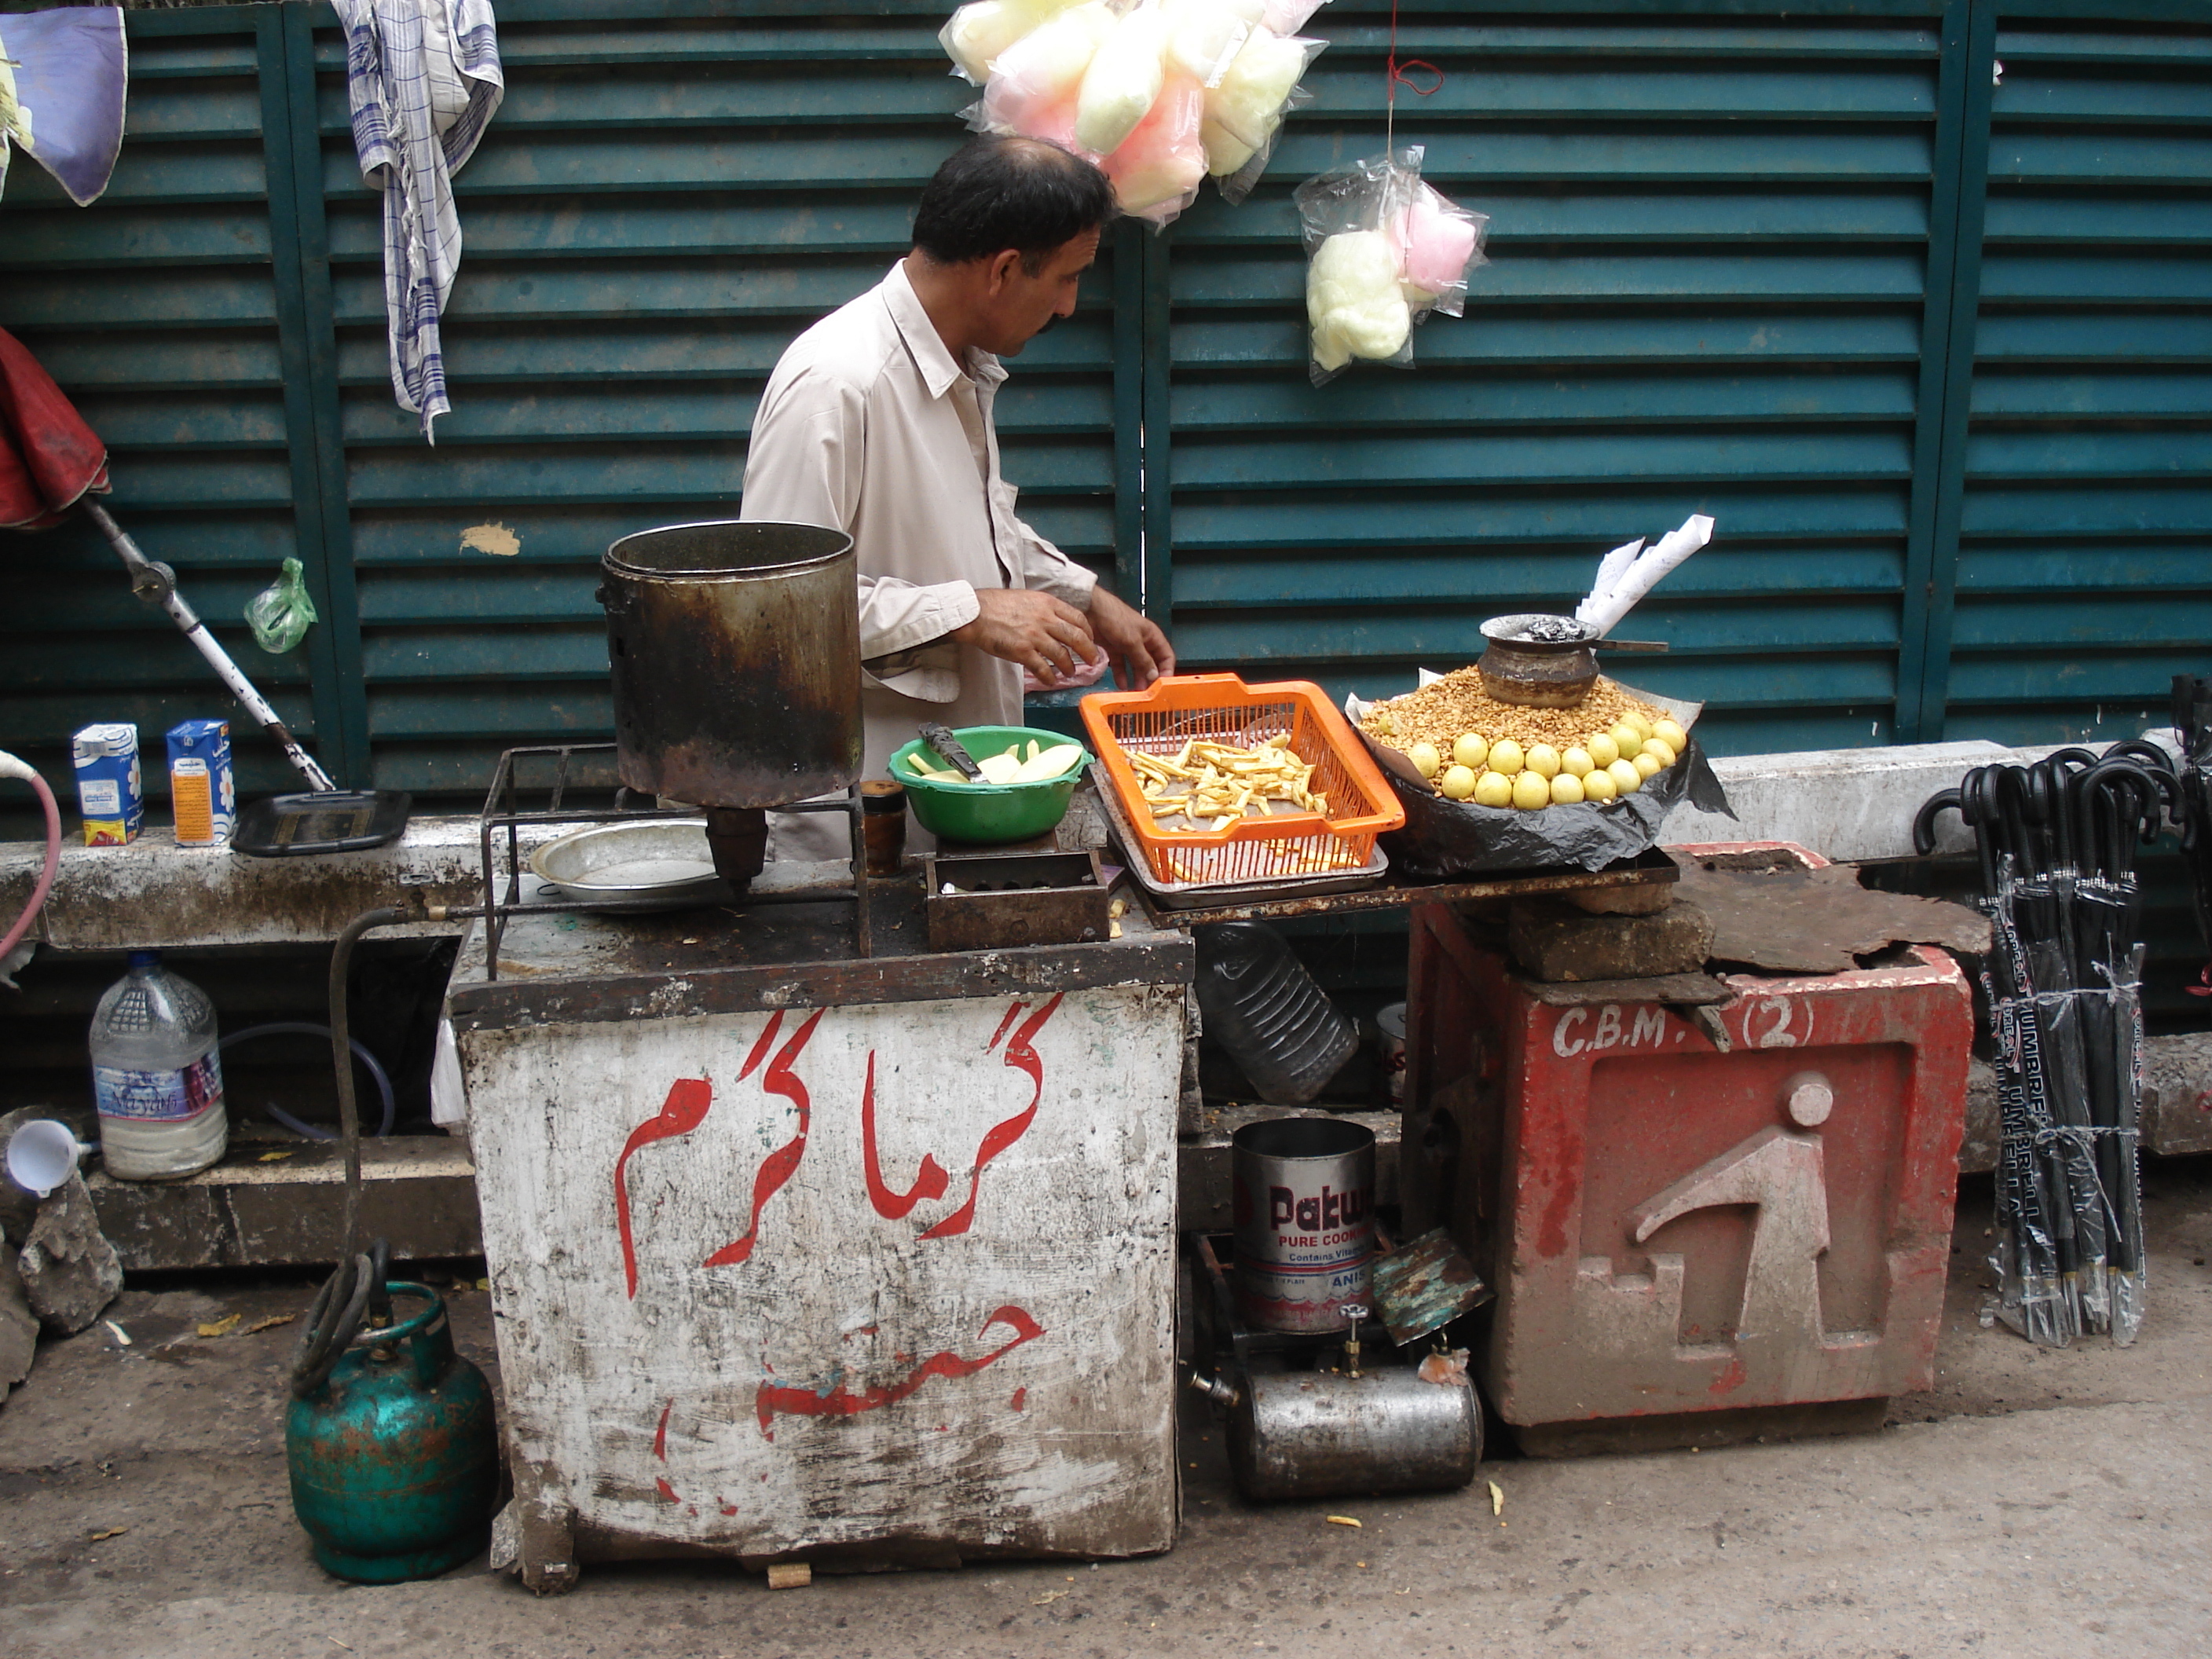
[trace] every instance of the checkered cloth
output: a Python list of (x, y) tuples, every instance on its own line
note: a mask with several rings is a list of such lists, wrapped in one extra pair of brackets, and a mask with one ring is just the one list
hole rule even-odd
[(462, 238), (450, 178), (469, 159), (504, 93), (491, 0), (332, 0), (346, 33), (349, 96), (356, 153), (365, 181), (383, 190), (386, 287), (392, 380), (398, 406), (419, 414), (425, 439), (434, 441), (432, 422), (448, 409), (439, 323), (459, 263)]

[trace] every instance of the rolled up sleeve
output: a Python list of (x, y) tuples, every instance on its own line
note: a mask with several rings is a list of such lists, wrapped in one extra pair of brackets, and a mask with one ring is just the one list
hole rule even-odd
[(1097, 579), (1094, 574), (1072, 559), (1020, 518), (1015, 512), (1017, 491), (1001, 477), (994, 484), (994, 502), (1002, 522), (1011, 526), (1011, 547), (1021, 586), (1042, 591), (1080, 610), (1088, 611)]

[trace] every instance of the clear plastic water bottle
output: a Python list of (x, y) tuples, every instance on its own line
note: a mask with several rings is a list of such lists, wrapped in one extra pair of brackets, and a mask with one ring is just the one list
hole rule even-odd
[(89, 1042), (106, 1170), (117, 1179), (141, 1180), (185, 1176), (214, 1164), (226, 1150), (228, 1130), (213, 1003), (198, 987), (164, 969), (154, 951), (131, 951), (128, 973), (102, 995), (91, 1027)]

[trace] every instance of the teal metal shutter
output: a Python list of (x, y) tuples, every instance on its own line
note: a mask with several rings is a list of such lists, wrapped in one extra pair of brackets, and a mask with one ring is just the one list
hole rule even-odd
[(2017, 742), (2124, 737), (2166, 721), (2171, 676), (2212, 672), (2212, 11), (2203, 6), (2007, 3), (1997, 5), (1994, 55), (2002, 65), (1987, 137), (1988, 200), (1971, 362), (1971, 422), (1965, 442), (1955, 611), (1949, 620), (1948, 703), (1947, 733)]
[[(0, 206), (0, 324), (24, 340), (110, 447), (113, 514), (152, 557), (175, 566), (184, 593), (295, 729), (340, 771), (347, 763), (336, 714), (341, 675), (328, 628), (281, 659), (260, 653), (240, 621), (245, 601), (296, 555), (326, 616), (334, 611), (307, 416), (308, 380), (279, 7), (132, 14), (127, 139), (108, 191), (90, 209), (73, 206), (37, 165), (17, 155)], [(0, 678), (7, 700), (4, 741), (66, 787), (68, 733), (96, 720), (137, 722), (151, 794), (167, 797), (163, 733), (183, 717), (239, 715), (227, 691), (161, 612), (131, 598), (122, 564), (88, 526), (76, 520), (34, 537), (4, 537), (10, 577)], [(240, 750), (241, 787), (265, 792), (295, 778), (271, 746), (248, 741)]]
[[(376, 781), (472, 808), (502, 747), (611, 737), (597, 562), (612, 539), (641, 527), (737, 515), (749, 421), (769, 372), (790, 339), (830, 310), (872, 287), (907, 249), (913, 204), (930, 173), (964, 137), (955, 112), (975, 94), (947, 75), (933, 3), (836, 9), (805, 5), (504, 0), (499, 9), (507, 94), (476, 156), (455, 179), (467, 247), (442, 334), (453, 407), (426, 447), (412, 416), (395, 409), (387, 372), (379, 199), (362, 188), (349, 137), (340, 43), (334, 25), (317, 33), (322, 142), (342, 383), (344, 479)], [(1023, 352), (998, 405), (1007, 469), (1036, 528), (1094, 567), (1114, 563), (1116, 470), (1110, 260), (1088, 283), (1080, 310)]]
[(1620, 667), (1630, 682), (1710, 702), (1709, 738), (1722, 750), (1787, 750), (1886, 741), (1909, 726), (1933, 503), (1915, 495), (1916, 446), (1932, 442), (1923, 348), (1942, 351), (1957, 183), (1956, 126), (1939, 113), (1946, 75), (1961, 76), (1964, 6), (1912, 5), (1428, 6), (1401, 12), (1399, 53), (1443, 70), (1440, 90), (1398, 97), (1397, 141), (1426, 145), (1425, 175), (1452, 198), (1491, 214), (1491, 265), (1477, 272), (1463, 320), (1434, 318), (1415, 332), (1413, 372), (1360, 364), (1323, 390), (1309, 386), (1294, 184), (1328, 166), (1381, 151), (1388, 6), (1339, 0), (1310, 26), (1334, 43), (1307, 78), (1316, 101), (1291, 118), (1259, 192), (1234, 210), (1209, 196), (1170, 232), (1172, 520), (1147, 520), (1155, 604), (1167, 594), (1184, 659), (1383, 693), (1409, 688), (1416, 666), (1456, 667), (1480, 653), (1479, 621), (1503, 611), (1570, 607), (1608, 546), (1711, 512), (1718, 538), (1620, 631), (1673, 642), (1675, 654)]

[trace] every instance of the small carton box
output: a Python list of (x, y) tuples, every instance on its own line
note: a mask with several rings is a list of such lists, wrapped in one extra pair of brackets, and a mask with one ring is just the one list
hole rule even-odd
[(219, 719), (183, 720), (166, 735), (177, 845), (185, 846), (227, 845), (235, 823), (235, 787), (228, 722)]
[(123, 845), (137, 838), (143, 820), (143, 796), (137, 731), (134, 724), (113, 723), (89, 726), (72, 736), (72, 752), (87, 846)]

